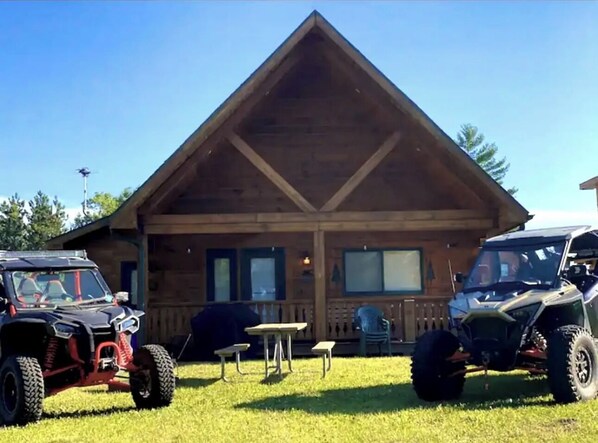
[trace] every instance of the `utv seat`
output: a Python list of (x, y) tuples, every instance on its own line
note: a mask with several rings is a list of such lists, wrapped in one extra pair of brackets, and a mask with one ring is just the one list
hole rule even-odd
[(20, 301), (30, 302), (34, 302), (38, 299), (34, 296), (37, 294), (41, 294), (41, 290), (38, 286), (34, 279), (29, 277), (22, 279), (17, 290), (17, 295)]
[(42, 296), (42, 300), (52, 299), (53, 298), (61, 298), (63, 294), (67, 294), (62, 284), (59, 280), (52, 280), (47, 283), (47, 285)]
[(582, 292), (585, 303), (586, 302), (598, 295), (598, 275), (589, 274), (588, 268), (584, 265), (572, 265), (567, 272), (567, 279), (578, 288), (580, 292)]

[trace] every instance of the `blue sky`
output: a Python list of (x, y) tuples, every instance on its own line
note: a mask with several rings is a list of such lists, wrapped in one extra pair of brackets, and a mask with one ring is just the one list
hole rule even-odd
[(82, 200), (82, 180), (74, 170), (84, 165), (97, 172), (90, 177), (90, 191), (118, 192), (126, 186), (138, 187), (281, 42), (315, 8), (451, 136), (455, 135), (462, 123), (476, 124), (512, 163), (505, 184), (519, 187), (518, 200), (537, 216), (531, 226), (598, 222), (595, 193), (579, 190), (579, 184), (598, 173), (598, 2), (426, 2), (255, 2), (162, 2), (0, 3), (0, 197), (17, 193), (28, 199), (39, 189), (58, 197), (70, 208), (76, 208)]

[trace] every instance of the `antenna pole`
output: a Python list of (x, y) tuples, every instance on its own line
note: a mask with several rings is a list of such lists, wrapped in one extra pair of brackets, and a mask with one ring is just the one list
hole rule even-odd
[(84, 198), (82, 207), (84, 216), (88, 218), (87, 208), (88, 210), (87, 203), (87, 179), (91, 172), (88, 167), (83, 167), (77, 170), (77, 172), (83, 177), (84, 181)]

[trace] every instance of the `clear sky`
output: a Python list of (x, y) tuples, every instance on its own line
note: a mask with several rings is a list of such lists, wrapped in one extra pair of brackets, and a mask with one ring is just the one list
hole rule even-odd
[(0, 197), (17, 193), (28, 199), (39, 189), (59, 197), (69, 208), (76, 208), (82, 200), (82, 180), (75, 170), (85, 165), (95, 172), (90, 178), (90, 191), (120, 192), (125, 186), (138, 187), (271, 52), (316, 8), (447, 133), (454, 137), (462, 123), (474, 123), (512, 164), (504, 185), (519, 187), (518, 200), (537, 217), (528, 227), (598, 222), (595, 192), (578, 190), (580, 183), (598, 174), (598, 2), (362, 2), (213, 2), (112, 2), (98, 3), (0, 2)]

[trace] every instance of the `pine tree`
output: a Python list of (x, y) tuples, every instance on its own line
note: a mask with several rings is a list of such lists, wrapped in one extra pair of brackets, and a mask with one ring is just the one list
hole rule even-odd
[[(457, 136), (456, 143), (502, 187), (504, 178), (510, 167), (505, 157), (497, 160), (498, 146), (494, 143), (489, 143), (485, 142), (485, 136), (479, 132), (478, 128), (470, 124), (463, 124)], [(506, 190), (513, 196), (518, 189), (513, 187)]]
[(29, 202), (29, 212), (27, 216), (28, 225), (26, 234), (27, 248), (34, 250), (44, 249), (46, 241), (65, 232), (65, 226), (67, 218), (64, 205), (60, 203), (56, 196), (52, 202), (47, 195), (40, 191)]
[(16, 193), (6, 201), (0, 204), (0, 249), (13, 250), (21, 250), (26, 249), (26, 234), (27, 230), (25, 201), (23, 200)]

